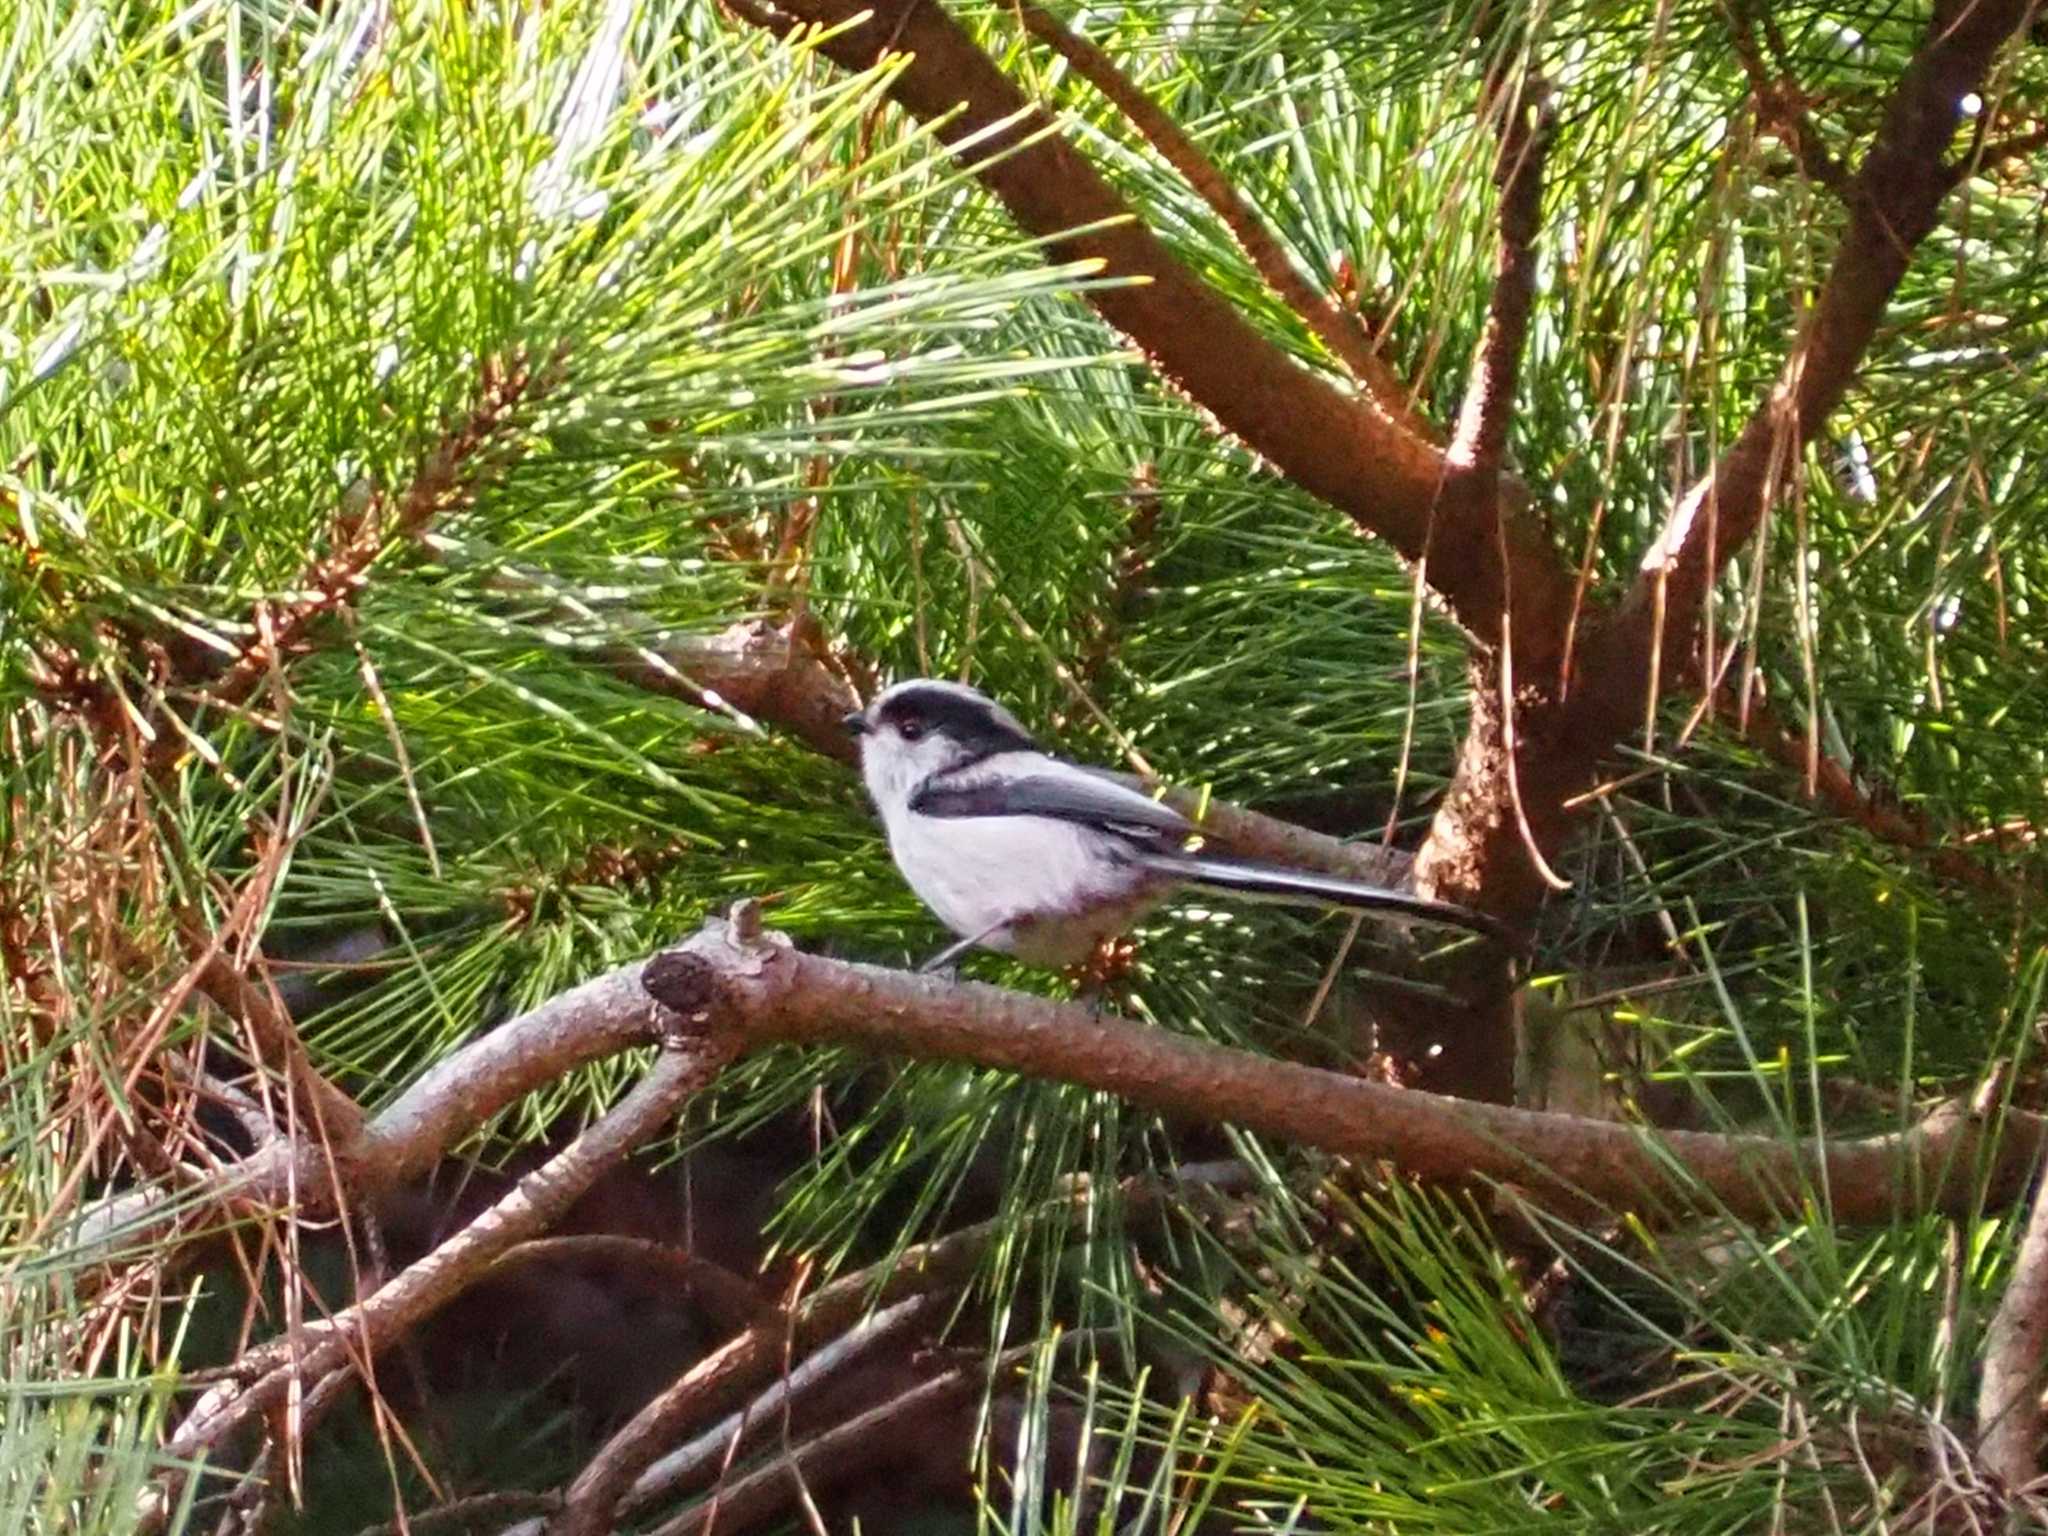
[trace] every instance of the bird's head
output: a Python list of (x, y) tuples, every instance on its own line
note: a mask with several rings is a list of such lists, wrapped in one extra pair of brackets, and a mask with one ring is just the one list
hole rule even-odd
[(872, 798), (884, 811), (906, 804), (910, 796), (933, 775), (952, 771), (1000, 752), (1038, 750), (1029, 733), (1007, 710), (970, 686), (932, 679), (911, 679), (888, 688), (864, 710), (844, 716), (844, 725), (858, 738), (864, 780)]

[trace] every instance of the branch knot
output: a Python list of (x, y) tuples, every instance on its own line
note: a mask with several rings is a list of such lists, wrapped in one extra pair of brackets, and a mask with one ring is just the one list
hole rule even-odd
[(661, 1006), (656, 1029), (666, 1044), (678, 1044), (710, 1035), (715, 1020), (721, 1015), (732, 1016), (739, 1006), (731, 979), (714, 960), (686, 946), (660, 952), (646, 963), (641, 978), (642, 989)]

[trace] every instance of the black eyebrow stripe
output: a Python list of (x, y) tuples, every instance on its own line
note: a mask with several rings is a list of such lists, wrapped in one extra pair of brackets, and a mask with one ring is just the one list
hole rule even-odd
[(907, 721), (917, 721), (944, 732), (984, 756), (1007, 750), (1037, 750), (1031, 736), (1001, 722), (983, 702), (936, 688), (914, 688), (894, 696), (877, 712), (882, 723), (899, 727)]

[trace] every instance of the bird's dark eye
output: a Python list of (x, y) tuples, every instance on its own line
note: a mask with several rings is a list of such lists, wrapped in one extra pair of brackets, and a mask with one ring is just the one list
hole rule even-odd
[(906, 742), (914, 742), (920, 739), (925, 732), (926, 728), (923, 722), (914, 719), (910, 719), (902, 722), (899, 726), (899, 733)]

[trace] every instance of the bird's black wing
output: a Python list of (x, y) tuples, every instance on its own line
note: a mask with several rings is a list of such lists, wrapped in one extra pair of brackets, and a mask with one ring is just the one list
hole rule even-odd
[(913, 812), (939, 818), (1037, 816), (1080, 823), (1149, 843), (1177, 845), (1196, 831), (1191, 822), (1169, 807), (1119, 783), (1072, 765), (1042, 758), (1043, 770), (1026, 772), (977, 773), (969, 777), (932, 779), (913, 795), (908, 805)]

